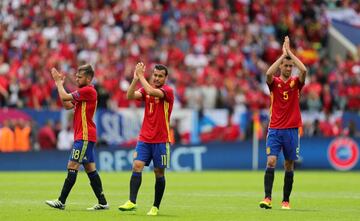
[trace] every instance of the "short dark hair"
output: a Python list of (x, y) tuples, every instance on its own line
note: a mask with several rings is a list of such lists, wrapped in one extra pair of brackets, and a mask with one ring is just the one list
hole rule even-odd
[(82, 70), (84, 73), (84, 74), (92, 79), (94, 76), (94, 71), (93, 67), (89, 64), (85, 64), (78, 67), (78, 72), (79, 74)]
[(284, 60), (292, 60), (292, 58), (288, 55), (287, 54), (281, 62), (282, 65), (283, 61)]
[(156, 64), (154, 68), (155, 69), (160, 70), (164, 70), (165, 72), (165, 76), (169, 75), (168, 74), (168, 70), (166, 66), (161, 64)]

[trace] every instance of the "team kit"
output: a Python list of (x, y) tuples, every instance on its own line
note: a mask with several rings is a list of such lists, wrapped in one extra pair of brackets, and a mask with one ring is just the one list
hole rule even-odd
[[(142, 173), (145, 166), (153, 163), (155, 178), (154, 202), (147, 214), (152, 217), (158, 215), (166, 184), (165, 171), (169, 166), (171, 137), (170, 132), (170, 119), (174, 102), (174, 90), (165, 83), (169, 74), (166, 66), (159, 64), (153, 67), (149, 81), (144, 75), (146, 68), (144, 63), (138, 62), (135, 67), (132, 81), (128, 88), (126, 96), (130, 100), (138, 100), (144, 102), (144, 117), (135, 150), (129, 188), (129, 198), (117, 208), (122, 212), (135, 211), (138, 206), (136, 202), (138, 194), (142, 181)], [(282, 54), (269, 68), (266, 73), (266, 81), (270, 91), (271, 104), (270, 109), (270, 119), (266, 143), (267, 163), (264, 178), (264, 190), (265, 196), (258, 206), (265, 209), (272, 209), (272, 190), (277, 159), (281, 152), (284, 156), (284, 179), (283, 198), (280, 209), (290, 209), (290, 196), (294, 180), (294, 163), (299, 154), (299, 129), (302, 125), (299, 102), (300, 91), (304, 85), (307, 71), (305, 65), (291, 52), (289, 38), (285, 37), (282, 48)], [(78, 66), (75, 76), (78, 89), (69, 93), (64, 89), (65, 75), (52, 68), (51, 73), (64, 108), (69, 110), (73, 109), (74, 142), (67, 166), (68, 172), (58, 199), (44, 201), (49, 207), (65, 210), (66, 200), (75, 183), (80, 166), (82, 166), (87, 174), (93, 191), (99, 202), (86, 210), (106, 210), (110, 208), (105, 196), (100, 176), (96, 168), (95, 160), (96, 126), (93, 120), (97, 104), (97, 92), (91, 83), (95, 74), (93, 67), (89, 64)], [(300, 72), (297, 76), (292, 76), (292, 70), (295, 66)], [(138, 89), (138, 84), (142, 85)]]

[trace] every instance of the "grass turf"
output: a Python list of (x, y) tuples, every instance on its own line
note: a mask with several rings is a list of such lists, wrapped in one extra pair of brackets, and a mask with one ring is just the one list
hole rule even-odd
[(273, 191), (273, 210), (260, 209), (258, 203), (263, 199), (263, 172), (239, 171), (230, 171), (192, 172), (182, 173), (170, 172), (166, 173), (166, 188), (158, 217), (149, 217), (145, 215), (152, 205), (154, 190), (154, 177), (152, 173), (144, 172), (142, 185), (138, 197), (138, 210), (134, 212), (121, 212), (116, 208), (128, 199), (130, 172), (112, 173), (100, 173), (106, 196), (110, 205), (110, 210), (104, 211), (86, 211), (85, 209), (93, 205), (97, 202), (84, 171), (79, 172), (77, 181), (67, 200), (66, 209), (62, 211), (50, 208), (43, 201), (58, 198), (66, 173), (62, 172), (0, 172), (0, 221), (20, 221), (24, 220), (45, 221), (68, 220), (84, 221), (95, 220), (124, 220), (128, 221), (137, 220), (184, 220), (188, 221), (237, 220), (259, 220), (290, 221), (305, 220), (327, 221), (334, 220), (339, 221), (357, 220), (360, 216), (360, 177), (358, 172), (308, 171), (296, 171), (293, 191), (291, 197), (291, 211), (286, 211), (279, 209), (282, 198), (283, 171), (278, 170), (275, 174), (275, 179)]

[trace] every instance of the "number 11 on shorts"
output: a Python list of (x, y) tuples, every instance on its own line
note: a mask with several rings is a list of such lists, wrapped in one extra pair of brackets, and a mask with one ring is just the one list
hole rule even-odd
[(162, 165), (166, 166), (167, 164), (167, 155), (161, 155)]

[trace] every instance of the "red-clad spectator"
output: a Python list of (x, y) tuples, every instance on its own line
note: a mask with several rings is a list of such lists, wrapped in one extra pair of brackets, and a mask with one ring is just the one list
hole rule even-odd
[(175, 45), (171, 45), (169, 50), (168, 59), (167, 59), (169, 64), (175, 66), (177, 66), (184, 62), (185, 54), (177, 47), (175, 47)]
[(357, 82), (356, 79), (353, 79), (353, 84), (347, 87), (347, 91), (348, 99), (347, 104), (348, 110), (355, 111), (356, 111), (360, 110), (360, 86)]
[(334, 133), (332, 125), (329, 121), (323, 121), (319, 123), (319, 127), (323, 136), (328, 137), (334, 136)]
[(268, 63), (270, 64), (276, 61), (276, 60), (281, 54), (281, 46), (277, 40), (276, 40), (274, 35), (268, 35), (267, 41), (264, 54), (264, 60)]
[(56, 144), (57, 142), (55, 133), (53, 129), (53, 125), (52, 121), (49, 121), (39, 130), (37, 138), (41, 150), (47, 150), (56, 149)]
[(310, 92), (314, 93), (318, 96), (320, 96), (322, 91), (322, 86), (317, 80), (316, 75), (312, 75), (311, 77), (310, 75), (310, 82), (305, 85), (303, 91), (304, 94), (308, 94)]
[(236, 141), (240, 139), (240, 129), (239, 125), (234, 124), (232, 121), (232, 115), (229, 115), (228, 120), (228, 124), (223, 129), (223, 131), (221, 140), (227, 142), (232, 142)]
[(333, 103), (333, 99), (331, 93), (330, 88), (328, 84), (325, 84), (322, 91), (322, 95), (321, 98), (323, 110), (326, 113), (330, 113), (332, 111)]
[(0, 107), (6, 105), (6, 100), (7, 100), (9, 96), (8, 89), (8, 81), (5, 77), (0, 75)]
[[(326, 48), (328, 20), (324, 8), (332, 3), (325, 2), (296, 0), (292, 1), (280, 0), (275, 3), (271, 0), (255, 1), (160, 1), (152, 0), (142, 1), (138, 0), (128, 1), (57, 1), (53, 4), (43, 4), (37, 5), (38, 1), (22, 1), (18, 4), (1, 4), (0, 9), (4, 13), (0, 30), (0, 97), (2, 105), (10, 105), (19, 107), (42, 108), (55, 103), (58, 97), (49, 95), (55, 85), (47, 85), (49, 68), (56, 66), (66, 74), (73, 74), (76, 66), (86, 60), (91, 61), (98, 73), (94, 83), (99, 84), (119, 106), (127, 107), (130, 103), (123, 99), (118, 85), (121, 79), (128, 79), (132, 75), (131, 64), (141, 59), (149, 67), (156, 63), (163, 63), (171, 69), (170, 77), (177, 90), (181, 106), (184, 107), (189, 102), (184, 95), (191, 75), (199, 78), (201, 83), (208, 75), (214, 76), (216, 89), (224, 92), (219, 99), (219, 104), (234, 105), (233, 99), (238, 94), (236, 89), (223, 89), (225, 78), (230, 77), (235, 86), (244, 86), (243, 92), (259, 91), (259, 96), (267, 91), (260, 86), (264, 83), (264, 67), (273, 61), (281, 49), (278, 43), (286, 35), (290, 36), (299, 56), (309, 63), (309, 70), (325, 69), (323, 78), (328, 79), (331, 95), (335, 98), (330, 102), (329, 91), (322, 92), (325, 82), (321, 79), (313, 79), (303, 92), (314, 91), (320, 97), (326, 111), (349, 108), (356, 110), (358, 106), (357, 97), (351, 94), (357, 93), (357, 88), (350, 85), (351, 79), (358, 74), (359, 62), (350, 55), (344, 58), (336, 57), (336, 66), (332, 67)], [(10, 76), (16, 77), (19, 90), (18, 102), (5, 102), (5, 96), (10, 92), (8, 80)], [(252, 105), (253, 96), (247, 96), (245, 103), (251, 103), (251, 106), (265, 106), (257, 101)], [(322, 59), (329, 62), (317, 62), (318, 54), (324, 55)], [(357, 9), (357, 4), (346, 4), (346, 7)], [(43, 76), (46, 87), (41, 84)], [(40, 88), (46, 88), (42, 94)], [(217, 105), (221, 109), (225, 105)]]
[(51, 98), (50, 94), (50, 89), (45, 81), (45, 78), (41, 76), (40, 78), (39, 76), (39, 81), (31, 86), (31, 97), (29, 98), (28, 107), (32, 108), (39, 109), (43, 106), (47, 105), (50, 103), (49, 99)]

